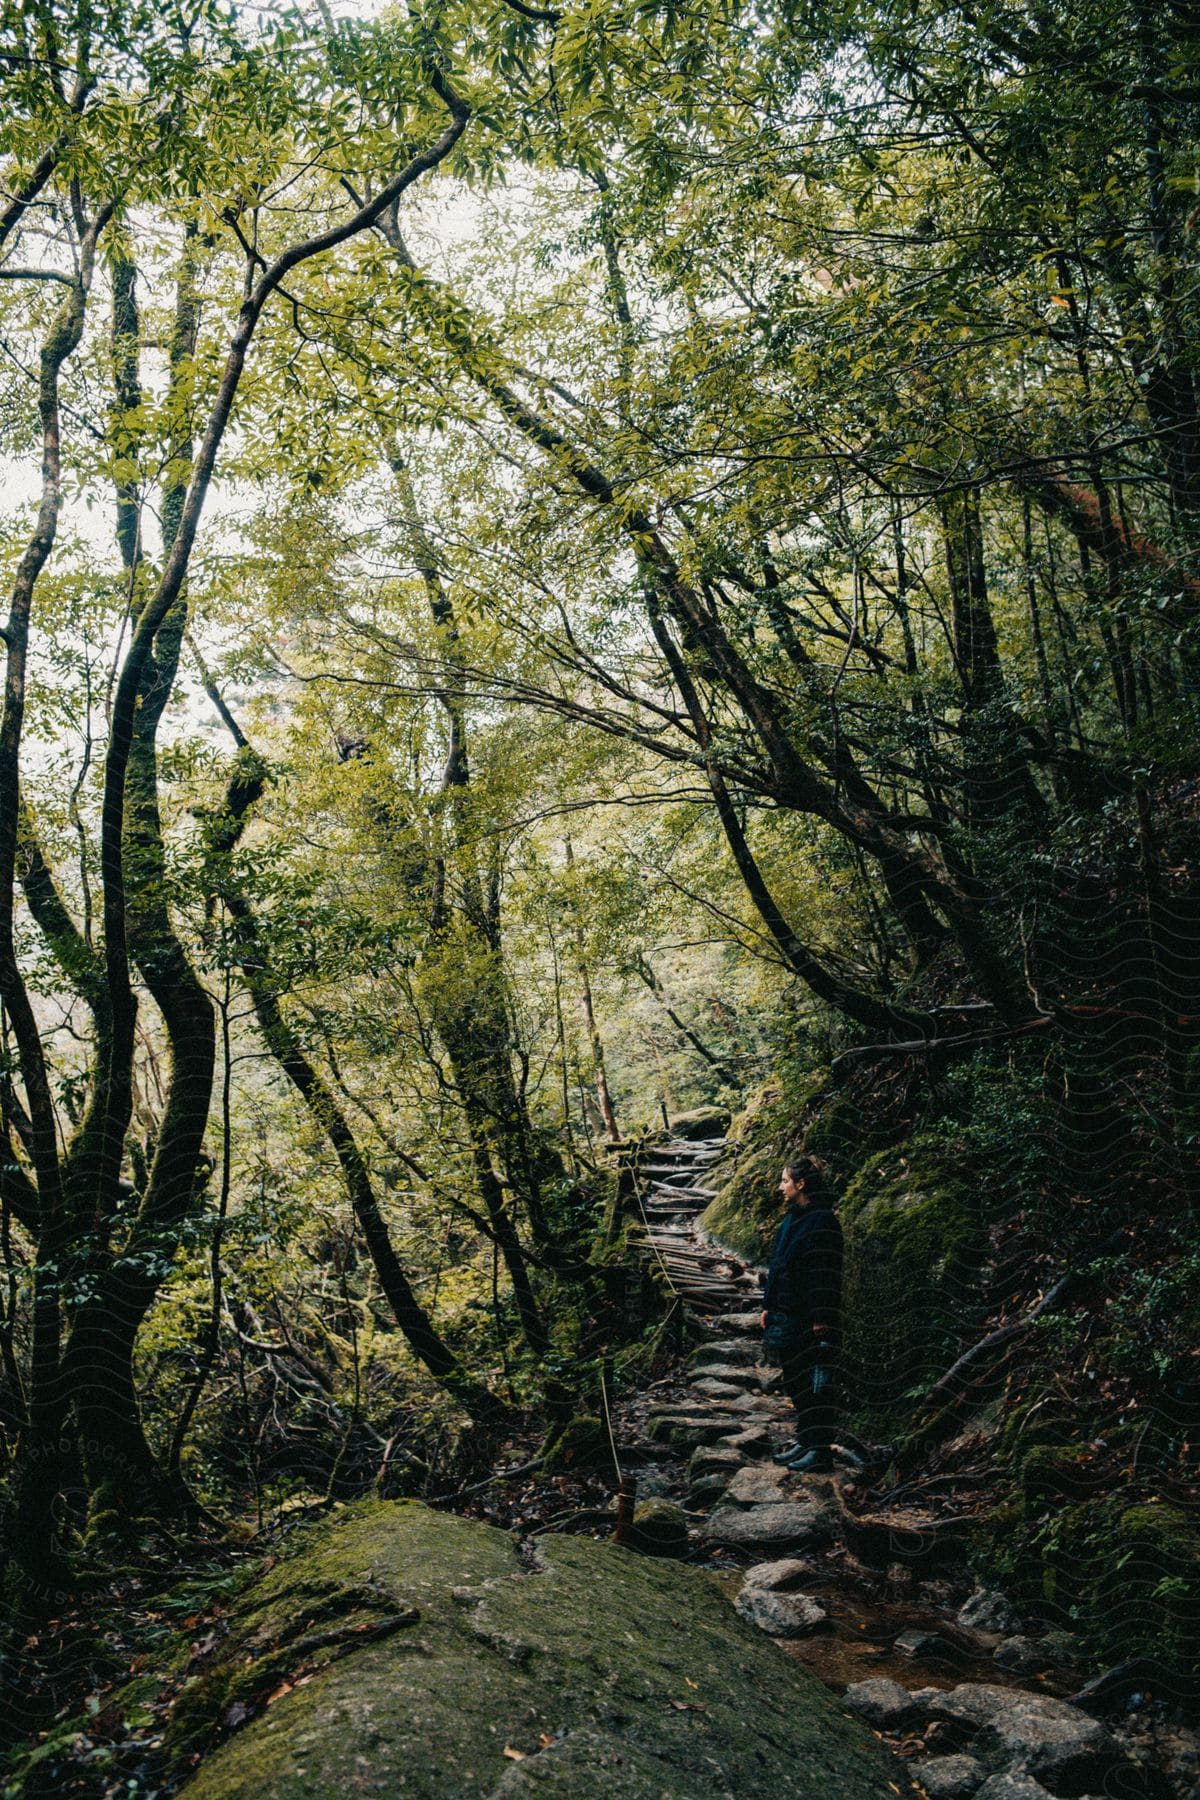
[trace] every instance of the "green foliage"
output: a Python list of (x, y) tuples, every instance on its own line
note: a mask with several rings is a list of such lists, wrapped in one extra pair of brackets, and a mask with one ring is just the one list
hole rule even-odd
[[(17, 624), (32, 563), (28, 664), (13, 624), (0, 757), (0, 880), (14, 933), (0, 942), (4, 1447), (15, 1455), (36, 1386), (82, 1318), (130, 1319), (123, 1453), (178, 1467), (207, 1503), (263, 1518), (301, 1493), (429, 1483), (481, 1455), (458, 1405), (468, 1387), (544, 1415), (571, 1384), (591, 1409), (600, 1336), (630, 1365), (655, 1340), (654, 1296), (618, 1263), (607, 1145), (696, 1112), (731, 1114), (734, 1157), (704, 1226), (750, 1257), (769, 1243), (780, 1163), (799, 1148), (823, 1158), (846, 1198), (850, 1372), (866, 1418), (889, 1430), (982, 1321), (981, 1263), (1007, 1239), (1068, 1256), (1128, 1205), (1156, 1223), (1197, 1202), (1196, 518), (1200, 518), (1192, 46), (1147, 12), (1136, 35), (1113, 0), (1018, 6), (565, 5), (554, 19), (475, 0), (368, 20), (203, 4), (187, 18), (140, 2), (58, 7), (0, 8), (4, 254), (0, 274), (0, 452), (17, 477), (0, 548)], [(1089, 1335), (1098, 1378), (1141, 1392), (1186, 1384), (1200, 1271), (1187, 1235), (1163, 1224)], [(1045, 1408), (1001, 1439), (1031, 1509), (1071, 1474), (1074, 1441)], [(441, 138), (454, 109), (463, 133), (370, 230), (351, 230), (360, 202)], [(147, 628), (172, 540), (189, 561), (168, 615)], [(195, 550), (175, 535), (200, 445), (220, 446), (192, 492)], [(397, 1311), (395, 1269), (460, 1382)], [(95, 1532), (120, 1520), (120, 1494), (87, 1471)], [(88, 1524), (67, 1469), (60, 1508), (72, 1544)], [(1046, 1353), (1079, 1336), (1074, 1314), (1032, 1334)], [(256, 284), (281, 252), (288, 262), (255, 322)], [(1170, 1422), (1146, 1446), (1167, 1459), (1184, 1435)]]
[(1185, 1368), (1200, 1335), (1200, 1252), (1189, 1227), (1183, 1225), (1160, 1247), (1152, 1264), (1122, 1270), (1111, 1305), (1104, 1311), (1103, 1334), (1107, 1358), (1115, 1372), (1146, 1385), (1156, 1384)]

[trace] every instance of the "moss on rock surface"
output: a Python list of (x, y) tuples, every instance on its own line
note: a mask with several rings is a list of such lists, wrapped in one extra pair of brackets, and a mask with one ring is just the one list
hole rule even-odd
[(756, 1264), (764, 1260), (779, 1218), (778, 1182), (782, 1163), (797, 1152), (805, 1128), (827, 1086), (827, 1071), (815, 1070), (804, 1075), (774, 1078), (752, 1094), (730, 1127), (729, 1140), (733, 1159), (717, 1165), (718, 1193), (700, 1218), (704, 1231), (729, 1251)]
[(731, 1122), (731, 1113), (727, 1107), (715, 1105), (695, 1109), (677, 1114), (670, 1121), (671, 1132), (674, 1137), (690, 1141), (698, 1141), (726, 1134)]
[(599, 1417), (593, 1414), (579, 1414), (567, 1420), (548, 1435), (542, 1450), (543, 1465), (548, 1472), (585, 1469), (607, 1466), (612, 1454), (609, 1438)]
[(904, 1400), (917, 1394), (943, 1370), (976, 1328), (980, 1313), (979, 1270), (984, 1244), (985, 1209), (975, 1170), (944, 1140), (915, 1138), (902, 1150), (883, 1151), (864, 1163), (847, 1190), (840, 1209), (847, 1247), (844, 1298), (847, 1360), (851, 1373), (851, 1392), (867, 1414), (894, 1432)]
[[(583, 1538), (541, 1538), (532, 1554), (502, 1532), (405, 1501), (357, 1509), (275, 1570), (235, 1608), (229, 1637), (196, 1683), (223, 1697), (212, 1739), (231, 1723), (223, 1700), (244, 1677), (245, 1617), (252, 1612), (256, 1643), (296, 1633), (297, 1594), (375, 1591), (398, 1618), (410, 1607), (420, 1615), (411, 1625), (324, 1663), (318, 1649), (287, 1674), (275, 1655), (271, 1702), (209, 1753), (183, 1791), (192, 1800), (318, 1800), (347, 1793), (434, 1796), (544, 1792), (578, 1799), (781, 1792), (802, 1800), (887, 1800), (904, 1787), (877, 1743), (813, 1679), (738, 1618), (705, 1576)], [(194, 1732), (206, 1705), (190, 1706), (189, 1731)], [(189, 1715), (188, 1688), (176, 1708)]]
[(632, 1531), (629, 1540), (630, 1547), (644, 1555), (680, 1558), (688, 1554), (689, 1542), (686, 1517), (681, 1507), (661, 1497), (653, 1497), (638, 1504), (634, 1510)]

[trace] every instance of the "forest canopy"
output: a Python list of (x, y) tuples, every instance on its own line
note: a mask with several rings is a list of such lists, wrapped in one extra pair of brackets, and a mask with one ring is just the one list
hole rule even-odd
[(1192, 8), (1093, 0), (843, 0), (838, 6), (449, 0), (403, 8), (8, 0), (0, 9), (0, 381), (6, 677), (0, 735), (0, 1413), (12, 1580), (68, 1584), (91, 1532), (150, 1517), (263, 1506), (430, 1466), (529, 1409), (560, 1418), (618, 1348), (658, 1326), (613, 1299), (620, 1219), (610, 1150), (695, 1107), (736, 1108), (776, 1070), (904, 1071), (905, 1125), (979, 1056), (998, 1134), (1027, 1139), (1034, 1092), (1092, 1199), (1129, 1186), (1184, 1214), (1198, 1200), (1200, 509), (1200, 73)]

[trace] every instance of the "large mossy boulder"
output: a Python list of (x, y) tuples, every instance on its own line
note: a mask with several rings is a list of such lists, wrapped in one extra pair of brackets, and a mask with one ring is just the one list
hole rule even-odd
[(670, 1130), (674, 1138), (691, 1142), (698, 1142), (726, 1135), (730, 1126), (731, 1116), (729, 1108), (721, 1105), (711, 1105), (679, 1113), (670, 1119)]
[(553, 1794), (573, 1799), (785, 1793), (799, 1800), (891, 1800), (901, 1780), (876, 1741), (816, 1681), (738, 1617), (708, 1576), (587, 1539), (548, 1536), (522, 1546), (505, 1533), (408, 1501), (356, 1509), (281, 1564), (234, 1606), (228, 1629), (176, 1699), (173, 1726), (176, 1754), (201, 1760), (182, 1792), (193, 1800), (337, 1800), (346, 1794), (435, 1796)]
[(913, 1402), (975, 1334), (981, 1313), (980, 1272), (989, 1206), (976, 1169), (948, 1141), (917, 1137), (901, 1148), (881, 1152), (864, 1162), (845, 1192), (840, 1209), (846, 1245), (844, 1310), (850, 1405), (889, 1436), (907, 1424)]

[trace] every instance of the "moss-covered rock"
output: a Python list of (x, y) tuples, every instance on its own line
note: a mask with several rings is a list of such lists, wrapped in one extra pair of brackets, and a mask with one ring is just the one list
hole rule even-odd
[(1006, 1407), (996, 1425), (994, 1441), (998, 1458), (1011, 1467), (1018, 1466), (1033, 1448), (1062, 1446), (1078, 1435), (1078, 1419), (1070, 1396), (1039, 1384)]
[[(581, 1538), (542, 1538), (531, 1556), (501, 1532), (407, 1502), (357, 1509), (271, 1573), (234, 1611), (230, 1633), (200, 1678), (207, 1695), (190, 1712), (189, 1741), (209, 1735), (200, 1769), (182, 1791), (192, 1800), (340, 1800), (344, 1793), (429, 1796), (547, 1792), (570, 1800), (779, 1792), (819, 1794), (831, 1800), (890, 1800), (901, 1780), (878, 1745), (811, 1677), (737, 1617), (704, 1575)], [(420, 1617), (386, 1637), (298, 1655), (290, 1672), (276, 1661), (273, 1692), (258, 1696), (241, 1726), (227, 1696), (245, 1675), (247, 1633), (278, 1642), (296, 1625), (298, 1591), (329, 1593), (338, 1586), (378, 1592), (397, 1617), (412, 1608)]]
[(723, 1106), (709, 1106), (680, 1113), (671, 1118), (670, 1128), (674, 1137), (688, 1141), (698, 1141), (723, 1135), (728, 1131), (731, 1121), (731, 1114), (728, 1108)]
[(632, 1529), (629, 1541), (631, 1547), (645, 1555), (678, 1558), (686, 1556), (689, 1546), (687, 1521), (683, 1510), (676, 1504), (663, 1498), (655, 1497), (638, 1504), (634, 1512)]
[(987, 1212), (977, 1175), (951, 1142), (917, 1137), (900, 1150), (883, 1151), (867, 1160), (846, 1190), (840, 1209), (846, 1244), (844, 1299), (846, 1357), (851, 1397), (863, 1417), (893, 1436), (904, 1422), (909, 1401), (918, 1397), (974, 1333), (980, 1314), (979, 1276)]
[(1200, 1534), (1194, 1514), (1170, 1505), (1144, 1503), (1122, 1508), (1118, 1513), (1114, 1541), (1094, 1584), (1094, 1623), (1107, 1631), (1107, 1644), (1150, 1654), (1180, 1678), (1180, 1684), (1194, 1694), (1200, 1681)]
[(1077, 1501), (1096, 1485), (1096, 1476), (1089, 1474), (1089, 1466), (1083, 1447), (1078, 1443), (1036, 1445), (1028, 1450), (1022, 1459), (1019, 1472), (1022, 1493), (1027, 1506), (1051, 1500), (1071, 1499)]

